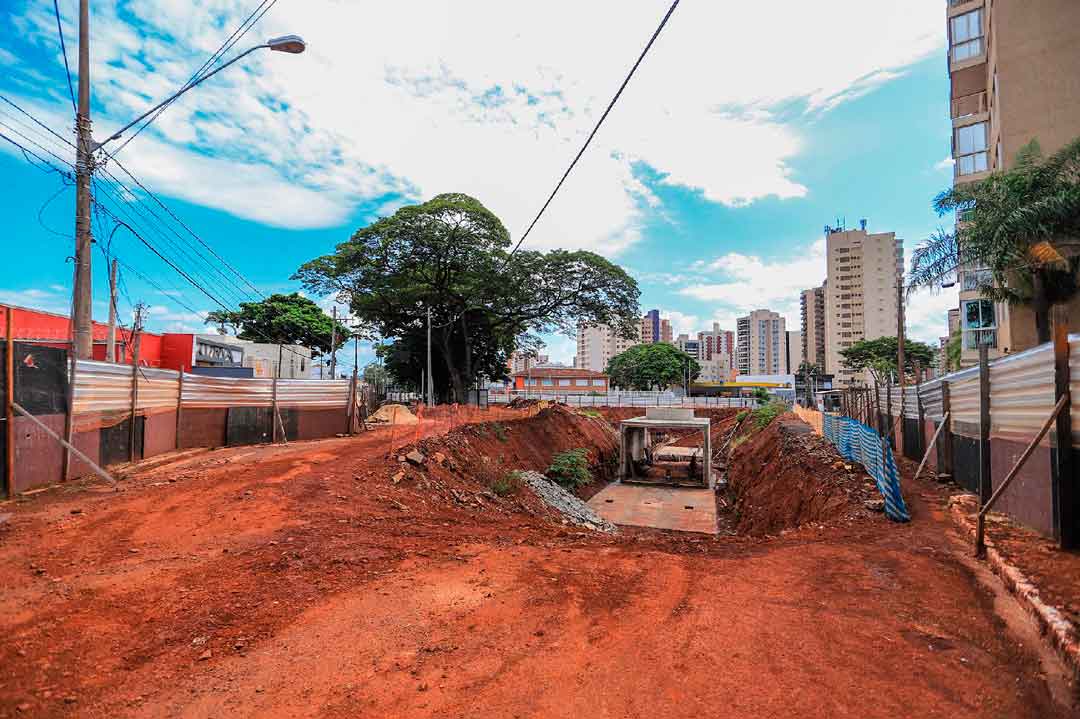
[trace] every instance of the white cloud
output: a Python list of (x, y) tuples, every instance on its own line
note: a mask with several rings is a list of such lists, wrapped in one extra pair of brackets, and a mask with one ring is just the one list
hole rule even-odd
[(691, 338), (695, 337), (697, 332), (704, 329), (700, 319), (697, 315), (689, 314), (676, 310), (670, 310), (660, 309), (660, 317), (669, 319), (672, 327), (673, 337), (678, 337), (679, 334), (688, 334)]
[[(241, 44), (288, 31), (303, 34), (310, 48), (300, 57), (260, 51), (181, 98), (120, 156), (156, 190), (272, 225), (295, 228), (332, 226), (345, 220), (358, 204), (391, 193), (415, 199), (451, 190), (472, 193), (501, 216), (515, 238), (523, 230), (583, 141), (668, 4), (666, 0), (524, 3), (483, 0), (465, 7), (445, 2), (343, 3), (338, 0), (278, 4)], [(809, 112), (826, 112), (897, 77), (905, 66), (942, 47), (940, 0), (832, 0), (826, 13), (815, 3), (683, 3), (529, 242), (533, 247), (582, 246), (613, 255), (639, 238), (645, 210), (659, 202), (632, 174), (636, 160), (654, 167), (666, 183), (699, 191), (709, 200), (737, 206), (766, 197), (800, 197), (808, 191), (791, 174), (790, 162), (803, 148), (799, 132), (769, 110), (780, 103), (802, 102)], [(117, 17), (116, 4), (95, 3), (94, 97), (108, 112), (94, 120), (99, 139), (178, 87), (249, 10), (245, 4), (223, 0), (149, 0), (120, 6), (140, 17)], [(13, 22), (22, 36), (55, 54), (55, 20), (39, 3)], [(65, 94), (53, 89), (54, 116), (66, 117)], [(71, 33), (75, 20), (66, 6), (65, 26)]]
[(955, 160), (950, 156), (947, 156), (934, 165), (934, 169), (940, 171), (948, 171), (951, 173), (955, 164)]
[(739, 315), (757, 309), (769, 309), (784, 315), (789, 329), (794, 330), (800, 326), (799, 299), (802, 290), (819, 285), (825, 276), (825, 239), (820, 239), (808, 244), (794, 247), (787, 257), (769, 260), (753, 255), (729, 253), (710, 261), (700, 261), (691, 266), (702, 280), (688, 285), (678, 291), (682, 295), (719, 306), (715, 314), (723, 329), (734, 329), (734, 319)]

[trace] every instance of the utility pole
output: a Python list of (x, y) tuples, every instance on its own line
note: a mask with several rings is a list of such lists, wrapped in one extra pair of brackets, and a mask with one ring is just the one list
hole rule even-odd
[(900, 420), (897, 424), (898, 428), (898, 435), (897, 450), (899, 454), (903, 453), (904, 426), (903, 417), (905, 401), (905, 344), (904, 327), (905, 323), (903, 297), (902, 277), (898, 275), (897, 282), (897, 295), (898, 351), (897, 355), (898, 367), (898, 377), (900, 392)]
[(91, 136), (90, 103), (89, 4), (89, 0), (80, 0), (79, 17), (78, 106), (76, 121), (76, 192), (75, 253), (76, 273), (73, 298), (74, 352), (77, 359), (92, 359), (92, 306), (90, 193), (93, 164), (93, 142)]
[(434, 404), (434, 400), (432, 366), (431, 339), (431, 310), (428, 306), (427, 313), (427, 355), (426, 359), (427, 371), (427, 403), (430, 407)]
[(136, 427), (138, 407), (138, 379), (140, 356), (143, 305), (141, 302), (135, 306), (135, 314), (133, 330), (133, 354), (131, 388), (131, 407), (129, 429), (129, 461), (133, 463), (137, 460), (136, 450), (137, 446), (137, 431)]
[(116, 313), (117, 297), (116, 293), (117, 289), (117, 260), (113, 259), (111, 264), (110, 273), (109, 327), (107, 339), (105, 362), (116, 362), (116, 330), (117, 320)]
[(330, 379), (336, 379), (336, 350), (337, 338), (336, 334), (337, 320), (337, 311), (335, 304), (332, 308), (331, 348), (330, 369)]

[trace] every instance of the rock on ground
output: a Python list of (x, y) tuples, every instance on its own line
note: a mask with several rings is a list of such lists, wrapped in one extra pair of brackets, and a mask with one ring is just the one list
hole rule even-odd
[(523, 481), (548, 505), (560, 513), (571, 523), (598, 531), (610, 533), (616, 532), (616, 526), (599, 516), (587, 503), (569, 492), (539, 472), (533, 471), (522, 471), (520, 475)]

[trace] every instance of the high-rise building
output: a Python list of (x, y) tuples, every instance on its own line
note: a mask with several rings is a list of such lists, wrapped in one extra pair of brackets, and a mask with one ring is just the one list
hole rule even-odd
[(826, 282), (823, 286), (804, 290), (801, 294), (801, 348), (800, 365), (804, 361), (812, 365), (817, 365), (822, 372), (828, 371), (825, 365), (826, 345), (825, 314), (825, 302)]
[[(1080, 134), (1080, 82), (1076, 82), (1080, 65), (1080, 3), (1075, 0), (1041, 0), (1037, 3), (1021, 0), (949, 0), (947, 8), (954, 184), (981, 180), (993, 171), (1011, 168), (1017, 152), (1034, 138), (1047, 156)], [(1029, 306), (997, 304), (981, 297), (979, 287), (992, 279), (984, 267), (964, 266), (959, 271), (959, 303), (962, 337), (961, 365), (977, 363), (979, 345), (987, 345), (992, 357), (1029, 348), (1037, 343), (1034, 316)], [(1080, 296), (1067, 306), (1071, 332), (1080, 329)]]
[(605, 325), (587, 325), (583, 323), (578, 325), (577, 336), (577, 353), (575, 357), (575, 367), (592, 370), (598, 372), (604, 372), (610, 359), (630, 347), (640, 343), (635, 339), (626, 339), (618, 335), (609, 327)]
[(698, 339), (690, 339), (689, 334), (679, 334), (674, 343), (678, 348), (692, 357), (697, 360), (703, 359), (701, 344)]
[(641, 322), (641, 342), (647, 344), (651, 343), (664, 342), (673, 343), (673, 335), (670, 320), (660, 317), (659, 310), (653, 309), (643, 316)]
[(550, 359), (548, 355), (539, 353), (524, 352), (516, 351), (509, 357), (508, 366), (511, 374), (525, 372), (534, 367), (548, 363)]
[(863, 377), (842, 367), (842, 350), (861, 340), (897, 335), (898, 291), (903, 282), (903, 257), (902, 240), (897, 239), (894, 233), (867, 233), (866, 221), (862, 219), (860, 229), (826, 228), (827, 281), (825, 295), (826, 371), (834, 375), (834, 383), (843, 386)]
[(752, 311), (749, 316), (737, 318), (737, 329), (736, 366), (739, 374), (748, 375), (782, 374), (784, 369), (787, 338), (784, 318), (777, 313), (766, 309)]
[(797, 373), (801, 363), (801, 349), (802, 345), (801, 332), (795, 331), (786, 331), (784, 373), (789, 374), (793, 374)]
[(721, 330), (718, 323), (713, 323), (711, 331), (703, 331), (697, 333), (702, 360), (711, 360), (714, 354), (721, 353), (726, 354), (729, 359), (735, 357), (735, 333), (729, 330)]

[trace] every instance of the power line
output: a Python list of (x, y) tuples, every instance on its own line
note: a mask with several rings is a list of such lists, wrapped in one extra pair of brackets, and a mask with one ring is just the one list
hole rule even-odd
[(66, 47), (61, 23), (60, 12), (58, 6), (58, 0), (54, 0), (54, 8), (59, 39), (63, 57), (70, 97), (72, 104), (73, 112), (77, 117), (78, 113), (75, 97), (69, 63), (66, 51)]
[[(21, 151), (25, 159), (29, 164), (46, 173), (55, 172), (65, 177), (71, 178), (71, 173), (65, 170), (62, 170), (40, 156), (36, 153), (4, 133), (0, 132), (0, 138), (10, 143)], [(30, 159), (31, 156), (36, 159), (39, 164), (47, 166), (45, 168), (39, 167), (34, 161)]]
[(207, 250), (258, 296), (265, 297), (263, 293), (234, 267), (220, 255), (169, 208), (156, 194), (151, 191), (125, 166), (112, 154), (102, 148), (102, 151), (141, 189), (192, 237)]
[(0, 99), (10, 105), (22, 114), (31, 120), (36, 124), (60, 140), (68, 145), (73, 149), (76, 149), (75, 145), (69, 140), (63, 137), (41, 121), (6, 96), (0, 94)]
[[(262, 0), (259, 5), (244, 21), (200, 67), (181, 88), (182, 92), (195, 84), (203, 73), (207, 70), (242, 38), (263, 16), (278, 0)], [(178, 96), (170, 100), (142, 124), (117, 148), (113, 154), (117, 154), (121, 151), (150, 124), (154, 121), (177, 100)], [(252, 19), (268, 1), (271, 3), (253, 21)]]
[(584, 144), (560, 179), (552, 192), (513, 249), (507, 259), (508, 263), (528, 236), (584, 153), (618, 100), (631, 79), (665, 26), (681, 0), (674, 0), (651, 37), (586, 140)]

